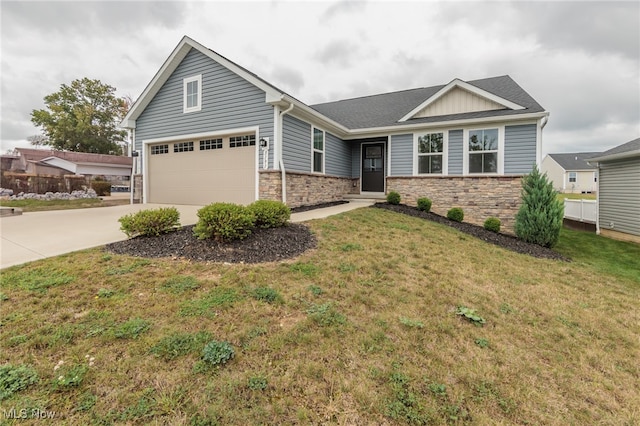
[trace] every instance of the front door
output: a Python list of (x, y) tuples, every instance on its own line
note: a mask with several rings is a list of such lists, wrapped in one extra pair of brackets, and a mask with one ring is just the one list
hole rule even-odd
[(362, 150), (361, 192), (375, 192), (384, 193), (385, 188), (384, 163), (385, 154), (384, 143), (362, 143)]

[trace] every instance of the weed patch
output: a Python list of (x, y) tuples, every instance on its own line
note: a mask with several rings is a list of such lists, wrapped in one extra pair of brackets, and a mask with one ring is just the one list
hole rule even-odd
[(194, 334), (182, 333), (178, 333), (170, 335), (162, 339), (150, 349), (151, 353), (165, 361), (170, 361), (182, 356), (192, 353), (198, 353), (211, 338), (211, 334), (207, 332), (200, 332)]
[(0, 366), (0, 401), (7, 399), (17, 392), (21, 391), (38, 382), (39, 378), (35, 370), (31, 367), (27, 365), (18, 365), (7, 364)]
[(119, 339), (136, 339), (142, 334), (146, 332), (151, 328), (151, 324), (149, 321), (139, 318), (133, 318), (115, 327), (113, 332), (115, 337)]
[(207, 295), (200, 299), (187, 301), (183, 303), (180, 312), (180, 316), (198, 316), (215, 317), (216, 313), (215, 309), (218, 308), (222, 309), (231, 307), (241, 298), (236, 289), (230, 288), (217, 287), (211, 290)]
[(186, 292), (195, 290), (200, 288), (200, 284), (196, 278), (192, 276), (174, 276), (164, 281), (160, 288), (163, 290), (169, 292), (173, 294), (182, 294)]

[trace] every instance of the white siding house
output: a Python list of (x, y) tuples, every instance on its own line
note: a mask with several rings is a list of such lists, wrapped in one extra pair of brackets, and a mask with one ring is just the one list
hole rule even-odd
[(541, 171), (545, 173), (557, 191), (564, 193), (591, 193), (597, 191), (597, 182), (598, 176), (596, 167), (588, 163), (589, 158), (599, 154), (596, 152), (586, 152), (584, 153), (574, 153), (548, 154), (542, 162)]

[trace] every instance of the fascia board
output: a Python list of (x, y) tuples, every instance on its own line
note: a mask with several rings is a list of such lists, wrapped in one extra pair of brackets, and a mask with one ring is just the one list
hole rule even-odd
[(614, 154), (590, 158), (586, 160), (590, 165), (593, 161), (595, 163), (614, 160), (623, 159), (638, 156), (640, 156), (640, 150), (635, 150)]
[(486, 98), (513, 110), (520, 110), (525, 109), (525, 107), (484, 90), (456, 78), (429, 98), (415, 108), (398, 121), (403, 122), (413, 117), (414, 115), (442, 97), (451, 90), (456, 87), (458, 87), (482, 97)]

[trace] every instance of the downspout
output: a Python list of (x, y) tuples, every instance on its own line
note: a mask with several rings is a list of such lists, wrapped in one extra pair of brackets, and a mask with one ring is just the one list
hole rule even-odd
[(132, 174), (130, 178), (130, 204), (134, 204), (134, 186), (136, 170), (137, 158), (132, 155), (135, 150), (135, 128), (130, 129), (131, 141), (131, 149), (129, 154), (132, 159)]
[(539, 169), (542, 167), (542, 131), (546, 125), (548, 121), (548, 115), (546, 115), (541, 119), (540, 124), (540, 139), (539, 143), (540, 145), (538, 150), (537, 151), (537, 165)]
[(597, 162), (596, 171), (597, 169), (597, 177), (596, 198), (596, 235), (600, 235), (601, 229), (600, 231), (599, 220), (599, 208), (600, 188), (599, 190), (600, 182), (600, 162)]
[(278, 162), (280, 167), (281, 173), (281, 184), (282, 201), (285, 205), (287, 200), (286, 187), (286, 172), (283, 160), (283, 152), (284, 148), (283, 139), (283, 116), (288, 113), (294, 108), (294, 104), (292, 102), (287, 109), (279, 113), (278, 140), (280, 147), (278, 154)]

